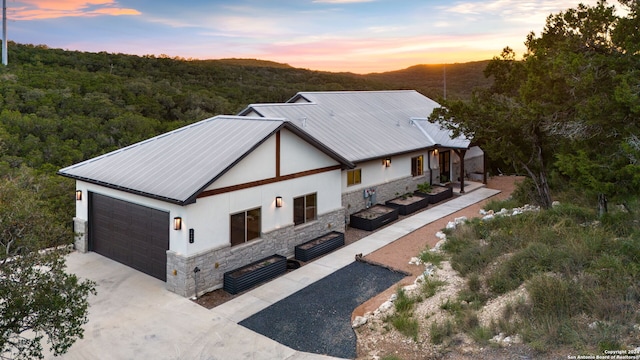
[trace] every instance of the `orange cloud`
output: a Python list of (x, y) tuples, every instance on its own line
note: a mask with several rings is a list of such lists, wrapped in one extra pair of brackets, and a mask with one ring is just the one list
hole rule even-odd
[(18, 0), (13, 5), (8, 7), (8, 17), (14, 20), (30, 20), (49, 19), (65, 17), (87, 17), (104, 16), (138, 15), (142, 14), (136, 9), (124, 8), (119, 7), (116, 0)]
[(455, 36), (420, 36), (404, 38), (375, 38), (359, 39), (337, 38), (332, 37), (295, 41), (264, 45), (260, 54), (252, 54), (252, 56), (274, 60), (288, 63), (293, 66), (332, 71), (348, 71), (358, 73), (365, 73), (395, 70), (418, 64), (436, 64), (485, 60), (489, 59), (500, 54), (503, 47), (514, 42), (510, 38), (501, 36), (498, 38), (485, 34), (467, 36), (463, 39)]

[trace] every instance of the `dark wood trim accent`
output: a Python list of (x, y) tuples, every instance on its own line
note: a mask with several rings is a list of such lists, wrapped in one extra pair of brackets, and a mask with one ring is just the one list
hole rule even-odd
[(429, 178), (430, 176), (429, 184), (432, 185), (433, 185), (433, 171), (431, 168), (431, 160), (432, 152), (436, 150), (435, 149), (433, 150), (427, 150), (427, 165), (429, 172)]
[(281, 144), (280, 138), (281, 132), (277, 131), (275, 139), (276, 139), (276, 152), (275, 157), (276, 155), (275, 164), (275, 169), (276, 175), (275, 173), (276, 178), (280, 177), (280, 164)]
[(296, 173), (282, 176), (277, 176), (273, 178), (255, 181), (247, 183), (216, 189), (204, 191), (196, 197), (199, 198), (217, 195), (219, 194), (231, 192), (249, 188), (298, 178), (317, 174), (330, 171), (339, 170), (343, 169), (341, 165), (333, 166)]
[(483, 151), (483, 184), (487, 185), (487, 157), (486, 152)]

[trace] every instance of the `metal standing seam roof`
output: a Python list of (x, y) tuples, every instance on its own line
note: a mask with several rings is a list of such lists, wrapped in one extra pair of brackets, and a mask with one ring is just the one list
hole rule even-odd
[(458, 148), (467, 148), (470, 142), (463, 138), (451, 139), (450, 133), (425, 119), (439, 104), (415, 91), (365, 91), (361, 92), (329, 92), (299, 93), (286, 104), (254, 104), (246, 108), (240, 115), (256, 112), (262, 117), (238, 116), (216, 116), (59, 170), (60, 175), (182, 205), (194, 202), (198, 194), (216, 180), (279, 129), (287, 128), (340, 163), (343, 167), (353, 168), (353, 163), (436, 146)]
[(282, 118), (295, 124), (351, 162), (359, 162), (382, 157), (419, 150), (435, 146), (458, 148), (468, 148), (469, 140), (462, 138), (451, 139), (450, 131), (442, 129), (437, 125), (429, 123), (426, 119), (439, 104), (413, 90), (402, 90), (398, 91), (368, 91), (300, 92), (286, 103), (264, 104), (251, 104), (239, 114), (246, 115), (253, 111), (267, 118)]
[(461, 148), (465, 149), (469, 147), (470, 141), (463, 135), (453, 138), (453, 133), (452, 131), (442, 127), (436, 123), (429, 122), (427, 118), (415, 118), (411, 120), (428, 138), (441, 147), (446, 148)]
[(198, 194), (280, 128), (285, 127), (299, 133), (299, 129), (281, 119), (272, 119), (229, 116), (216, 116), (155, 137), (83, 162), (61, 169), (58, 174), (65, 176), (175, 203), (182, 204), (193, 202)]

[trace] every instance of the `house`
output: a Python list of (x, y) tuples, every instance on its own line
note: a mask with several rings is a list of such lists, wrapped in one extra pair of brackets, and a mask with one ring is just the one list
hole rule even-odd
[[(464, 193), (464, 178), (468, 172), (462, 167), (466, 164), (475, 171), (484, 172), (484, 158), (477, 155), (483, 152), (477, 147), (471, 147), (471, 159), (465, 155), (471, 141), (463, 136), (453, 138), (451, 132), (427, 120), (432, 111), (441, 105), (413, 90), (396, 91), (347, 91), (325, 92), (300, 92), (286, 103), (264, 104), (252, 104), (239, 113), (243, 116), (272, 117), (287, 119), (355, 165), (354, 169), (346, 169), (342, 177), (342, 203), (349, 215), (373, 203), (383, 203), (401, 194), (415, 190), (419, 183), (442, 183), (461, 180), (461, 188)], [(365, 195), (374, 194), (373, 200)]]
[[(414, 91), (387, 91), (383, 92), (301, 92), (285, 104), (251, 104), (237, 116), (218, 116), (204, 120), (60, 170), (59, 174), (76, 180), (75, 248), (82, 252), (94, 251), (166, 282), (167, 289), (183, 296), (193, 296), (197, 287), (200, 292), (222, 287), (224, 273), (273, 254), (292, 257), (295, 246), (331, 231), (344, 232), (348, 215), (369, 205), (368, 201), (380, 202), (413, 189), (420, 182), (439, 182), (444, 176), (453, 176), (455, 159), (463, 158), (470, 141), (463, 138), (452, 139), (449, 132), (427, 121), (427, 117), (438, 104)], [(363, 196), (364, 189), (374, 190), (378, 200)]]

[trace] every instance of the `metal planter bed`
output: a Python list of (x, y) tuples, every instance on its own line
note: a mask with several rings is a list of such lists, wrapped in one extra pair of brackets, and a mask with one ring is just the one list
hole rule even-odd
[(356, 228), (369, 231), (374, 230), (390, 222), (395, 221), (398, 217), (399, 213), (398, 209), (378, 204), (350, 215), (350, 226)]
[(396, 198), (388, 201), (384, 204), (387, 206), (393, 207), (398, 209), (400, 215), (406, 215), (410, 214), (427, 207), (429, 203), (429, 198), (421, 194), (413, 194)]
[(263, 282), (271, 279), (283, 274), (287, 271), (287, 261), (286, 257), (275, 254), (238, 268), (224, 273), (223, 284), (223, 289), (231, 294), (235, 294), (251, 288)]
[(339, 232), (334, 231), (321, 236), (296, 246), (295, 247), (295, 259), (306, 262), (312, 259), (330, 252), (344, 245), (345, 243), (344, 234)]

